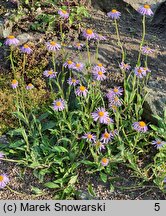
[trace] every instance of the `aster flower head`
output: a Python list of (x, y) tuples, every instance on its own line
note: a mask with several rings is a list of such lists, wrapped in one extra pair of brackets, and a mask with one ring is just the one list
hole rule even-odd
[(84, 134), (82, 137), (82, 138), (88, 140), (86, 141), (95, 142), (96, 140), (96, 135), (93, 134), (89, 132), (89, 133)]
[(145, 133), (148, 129), (148, 128), (145, 122), (143, 121), (138, 121), (140, 122), (135, 122), (133, 123), (133, 127), (136, 131)]
[(108, 106), (112, 111), (116, 112), (118, 110), (118, 106), (115, 105), (111, 103), (109, 103)]
[(63, 65), (65, 68), (72, 69), (74, 68), (75, 64), (72, 60), (67, 60)]
[(145, 15), (149, 16), (153, 15), (153, 11), (151, 9), (150, 5), (146, 4), (142, 6), (141, 5), (138, 9), (138, 11), (141, 15)]
[(88, 92), (87, 88), (84, 86), (82, 85), (80, 86), (76, 89), (75, 94), (78, 96), (82, 96), (86, 97)]
[(61, 18), (68, 19), (69, 17), (69, 13), (65, 10), (60, 9), (59, 11), (58, 9), (58, 14), (59, 14)]
[(84, 44), (80, 43), (76, 43), (75, 45), (74, 43), (74, 48), (78, 50), (81, 50), (84, 46)]
[(105, 131), (102, 135), (101, 139), (99, 140), (101, 141), (105, 144), (107, 144), (110, 140), (111, 142), (111, 135), (107, 130), (106, 128)]
[(154, 49), (151, 49), (151, 48), (147, 46), (143, 46), (142, 49), (141, 49), (143, 54), (148, 55), (154, 52)]
[(27, 90), (30, 90), (34, 88), (34, 85), (31, 83), (29, 83), (26, 87)]
[(108, 39), (106, 37), (100, 34), (95, 33), (95, 39), (98, 41), (106, 41)]
[(61, 47), (62, 46), (54, 41), (50, 41), (52, 42), (47, 42), (46, 45), (48, 51), (50, 51), (54, 52), (60, 50)]
[(57, 99), (53, 101), (53, 109), (56, 111), (61, 111), (65, 109), (65, 101), (64, 100), (60, 98), (61, 99)]
[(131, 69), (131, 68), (130, 64), (122, 62), (121, 63), (119, 66), (121, 69), (126, 71)]
[(112, 131), (111, 130), (110, 134), (112, 138), (113, 138), (118, 135), (118, 130), (116, 129)]
[(17, 46), (19, 44), (19, 40), (12, 35), (9, 35), (5, 41), (5, 45), (12, 46), (10, 45)]
[(12, 88), (15, 89), (18, 87), (18, 81), (15, 79), (13, 79), (11, 83)]
[(137, 77), (142, 78), (146, 76), (146, 70), (142, 67), (135, 67), (134, 72)]
[(84, 37), (88, 40), (95, 39), (95, 34), (92, 29), (86, 29), (88, 30), (84, 30), (83, 33), (83, 37)]
[(104, 157), (104, 158), (101, 159), (101, 165), (103, 166), (107, 166), (109, 163), (109, 159)]
[(71, 78), (71, 76), (67, 81), (67, 83), (71, 86), (77, 86), (75, 85), (79, 84), (79, 80), (75, 78)]
[(79, 72), (81, 72), (83, 70), (84, 66), (84, 64), (79, 62), (80, 63), (75, 63), (73, 67), (73, 69)]
[(106, 120), (106, 123), (104, 124), (109, 125), (115, 122), (114, 121), (112, 118), (108, 117)]
[(120, 87), (115, 86), (114, 88), (108, 90), (108, 93), (106, 95), (109, 100), (111, 100), (116, 96), (121, 96), (123, 92), (123, 89)]
[(32, 51), (32, 49), (26, 44), (24, 44), (21, 48), (21, 52), (25, 53), (26, 54), (30, 54)]
[(116, 95), (114, 96), (113, 97), (109, 99), (109, 107), (111, 107), (111, 105), (116, 105), (114, 106), (119, 107), (123, 104), (122, 103), (121, 99), (117, 96)]
[(57, 72), (55, 72), (51, 69), (52, 70), (45, 70), (43, 73), (44, 76), (50, 78), (55, 78), (57, 74)]
[(96, 111), (91, 114), (94, 121), (98, 121), (103, 124), (108, 124), (109, 114), (106, 110), (105, 112), (105, 108), (97, 108)]
[(8, 184), (9, 180), (8, 176), (5, 174), (0, 174), (0, 189), (4, 188), (7, 184)]
[(101, 142), (100, 141), (96, 141), (94, 144), (94, 145), (97, 150), (97, 151), (101, 151), (105, 149), (105, 145)]
[(102, 81), (106, 79), (107, 78), (105, 74), (107, 72), (100, 70), (94, 70), (92, 71), (94, 78), (95, 79), (99, 81)]
[(102, 65), (104, 64), (99, 63), (95, 65), (92, 70), (95, 71), (99, 71), (106, 72), (106, 68)]
[(115, 9), (114, 9), (108, 13), (107, 12), (107, 16), (115, 20), (115, 19), (119, 19), (121, 15), (121, 13)]
[(166, 142), (165, 142), (160, 139), (155, 139), (157, 140), (152, 141), (152, 145), (153, 145), (158, 149), (162, 147), (162, 146), (166, 144)]

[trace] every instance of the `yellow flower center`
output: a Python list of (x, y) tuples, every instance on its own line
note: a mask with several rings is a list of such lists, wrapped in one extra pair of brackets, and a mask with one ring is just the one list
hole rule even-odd
[(138, 73), (141, 74), (142, 72), (142, 70), (140, 69), (138, 69)]
[(113, 105), (112, 104), (112, 109), (115, 110), (117, 110), (117, 106)]
[(48, 74), (51, 75), (53, 74), (53, 71), (48, 71)]
[(102, 76), (100, 75), (103, 75), (103, 73), (104, 72), (100, 71), (99, 70), (98, 75)]
[(161, 141), (157, 141), (156, 144), (159, 145), (161, 144)]
[(117, 97), (115, 97), (114, 100), (116, 102), (120, 99)]
[(95, 85), (97, 83), (94, 81), (90, 84)]
[(76, 45), (78, 48), (81, 44), (82, 43), (77, 43)]
[(146, 123), (142, 121), (140, 121), (139, 124), (140, 127), (145, 127), (146, 125)]
[(49, 43), (53, 46), (57, 45), (56, 44), (56, 42), (52, 41)]
[(96, 64), (100, 67), (104, 66), (100, 63)]
[(77, 69), (78, 68), (81, 66), (78, 62), (76, 65)]
[(115, 13), (118, 11), (114, 9), (110, 12)]
[(86, 32), (88, 35), (94, 34), (93, 33), (92, 29), (87, 29)]
[(76, 79), (72, 79), (72, 82), (75, 83), (76, 81)]
[(12, 84), (17, 84), (17, 80), (13, 79), (15, 80), (12, 80)]
[(106, 158), (102, 158), (102, 161), (105, 165), (108, 161), (108, 159)]
[(104, 116), (104, 112), (103, 111), (99, 111), (98, 114), (101, 118), (102, 117)]
[(88, 134), (87, 137), (89, 139), (91, 139), (93, 136), (90, 134)]
[(116, 93), (119, 91), (118, 88), (114, 88), (113, 92), (114, 91)]
[(67, 61), (68, 64), (72, 64), (73, 62), (70, 60)]
[(4, 179), (4, 178), (1, 174), (0, 176), (0, 181), (1, 183)]
[(11, 39), (13, 39), (16, 38), (12, 35), (10, 35), (6, 38)]
[(84, 86), (80, 86), (79, 90), (80, 88), (80, 91), (84, 92), (82, 91), (85, 91), (86, 88)]
[(28, 48), (30, 47), (26, 44), (25, 43), (24, 48)]
[(63, 14), (67, 14), (67, 11), (63, 10), (61, 10)]
[(110, 136), (110, 134), (106, 132), (104, 134), (104, 138), (109, 138)]
[(59, 101), (57, 101), (56, 104), (56, 106), (59, 106), (57, 107), (61, 106), (61, 102)]
[(30, 83), (27, 85), (30, 87), (34, 86)]
[(150, 9), (150, 5), (146, 4), (144, 6), (145, 9)]

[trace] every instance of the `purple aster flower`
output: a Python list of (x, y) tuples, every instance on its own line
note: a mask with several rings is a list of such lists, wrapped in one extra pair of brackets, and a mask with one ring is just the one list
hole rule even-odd
[(111, 100), (116, 96), (121, 96), (123, 91), (124, 90), (120, 87), (116, 87), (116, 85), (113, 89), (109, 89), (107, 94), (106, 95), (109, 100)]
[(26, 86), (27, 91), (28, 90), (30, 90), (34, 88), (34, 85), (30, 83)]
[(12, 45), (17, 46), (19, 44), (19, 40), (12, 35), (9, 35), (5, 41), (5, 45), (7, 45), (11, 46)]
[(13, 81), (12, 79), (11, 85), (13, 89), (16, 89), (18, 86), (18, 81), (14, 79)]
[(99, 63), (98, 64), (94, 66), (92, 70), (95, 71), (95, 70), (98, 71), (106, 72), (106, 70), (104, 66), (102, 65), (104, 64)]
[(137, 77), (142, 78), (145, 76), (146, 76), (146, 72), (143, 67), (135, 67), (134, 72)]
[(154, 49), (152, 49), (147, 46), (143, 46), (142, 49), (142, 53), (146, 55), (150, 54), (154, 52)]
[(54, 100), (53, 105), (53, 109), (56, 111), (61, 111), (65, 109), (65, 101), (62, 99), (56, 99), (58, 100)]
[(101, 151), (105, 149), (105, 145), (99, 141), (96, 141), (94, 144), (95, 148), (96, 146), (97, 151)]
[(157, 149), (161, 148), (165, 143), (166, 145), (166, 142), (163, 141), (159, 139), (155, 139), (157, 140), (152, 141), (152, 143), (156, 148), (157, 146)]
[(145, 67), (142, 68), (144, 69), (146, 73), (151, 73), (151, 70), (149, 68)]
[(58, 14), (59, 14), (61, 18), (68, 19), (69, 17), (69, 13), (67, 11), (60, 9), (59, 11), (58, 9)]
[(108, 39), (106, 37), (100, 34), (95, 33), (95, 39), (99, 41), (106, 41)]
[(32, 49), (26, 44), (24, 44), (21, 48), (21, 52), (25, 53), (26, 54), (30, 54), (32, 51)]
[(139, 13), (143, 15), (148, 15), (149, 16), (153, 15), (153, 13), (150, 7), (150, 5), (146, 4), (145, 5), (140, 7), (138, 10)]
[(113, 97), (109, 99), (109, 103), (110, 101), (109, 106), (110, 107), (112, 106), (110, 105), (115, 105), (116, 107), (120, 107), (122, 104), (122, 102), (118, 96), (113, 96)]
[(63, 65), (66, 69), (68, 66), (69, 69), (73, 69), (75, 65), (75, 63), (73, 61), (70, 60), (66, 61)]
[(131, 66), (127, 63), (121, 62), (121, 64), (119, 66), (121, 69), (127, 71), (125, 70), (130, 70), (131, 68)]
[(91, 114), (94, 120), (94, 121), (98, 121), (99, 119), (99, 122), (104, 124), (108, 124), (109, 113), (106, 111), (105, 112), (105, 108), (97, 108), (96, 111)]
[(108, 13), (107, 12), (107, 16), (113, 19), (119, 19), (121, 15), (122, 14), (118, 11), (114, 9)]
[(110, 136), (111, 134), (112, 139), (113, 138), (117, 135), (118, 135), (118, 130), (116, 128), (115, 130), (111, 131)]
[(79, 82), (80, 81), (74, 78), (69, 78), (67, 81), (68, 84), (72, 86), (76, 86)]
[(103, 166), (107, 166), (109, 163), (109, 159), (104, 157), (104, 158), (101, 159), (101, 165)]
[(75, 63), (74, 67), (72, 68), (75, 70), (79, 72), (81, 72), (83, 70), (84, 66), (84, 64), (82, 63)]
[(109, 103), (108, 107), (115, 112), (116, 112), (118, 108), (119, 107), (111, 103)]
[(83, 36), (88, 40), (95, 39), (95, 34), (92, 29), (88, 29), (83, 31)]
[(9, 179), (6, 174), (0, 174), (0, 189), (4, 188), (8, 183), (9, 181)]
[(60, 50), (61, 47), (62, 46), (54, 41), (50, 41), (52, 42), (48, 42), (47, 41), (46, 46), (48, 50), (49, 51), (53, 51), (54, 52)]
[[(3, 156), (6, 155), (2, 152), (0, 152), (0, 160), (5, 157)], [(1, 164), (1, 160), (0, 162)]]
[(99, 140), (101, 141), (105, 144), (107, 144), (110, 140), (111, 142), (111, 134), (109, 133), (108, 132), (106, 128), (105, 131), (102, 135), (101, 139)]
[(55, 78), (57, 74), (57, 72), (55, 72), (52, 70), (45, 70), (43, 73), (44, 76), (50, 78)]
[(76, 89), (75, 94), (78, 96), (82, 96), (86, 97), (88, 92), (88, 91), (85, 86), (81, 86), (83, 85), (80, 86)]
[(104, 124), (109, 125), (115, 122), (114, 121), (112, 118), (108, 117), (106, 120), (106, 123)]
[(136, 131), (141, 132), (145, 132), (149, 129), (148, 128), (145, 122), (144, 121), (141, 121), (133, 123), (133, 127)]
[(105, 71), (95, 70), (93, 71), (92, 71), (94, 78), (95, 79), (99, 81), (102, 81), (106, 79), (105, 73), (107, 73)]
[(95, 142), (96, 140), (96, 135), (89, 133), (87, 133), (83, 135), (82, 138), (88, 140), (86, 141)]
[(75, 49), (80, 50), (84, 47), (84, 44), (80, 43), (76, 43), (74, 46)]

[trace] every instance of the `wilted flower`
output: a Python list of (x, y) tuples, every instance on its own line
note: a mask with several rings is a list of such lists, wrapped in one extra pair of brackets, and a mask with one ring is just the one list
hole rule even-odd
[(143, 6), (139, 7), (138, 12), (143, 15), (148, 15), (149, 16), (153, 15), (153, 13), (150, 7), (150, 5), (146, 4)]
[(99, 81), (102, 81), (106, 79), (105, 73), (107, 73), (105, 71), (95, 70), (92, 71), (94, 78), (95, 79)]
[(152, 49), (147, 46), (143, 46), (142, 49), (142, 53), (147, 55), (153, 53), (154, 51), (154, 49)]
[(95, 39), (95, 34), (92, 29), (88, 29), (83, 31), (83, 35), (87, 40), (94, 39)]
[(108, 117), (106, 120), (106, 123), (104, 124), (109, 125), (115, 122), (114, 121), (112, 118)]
[(137, 77), (142, 78), (145, 76), (146, 76), (146, 72), (143, 67), (135, 67), (134, 72)]
[(107, 144), (111, 139), (111, 134), (109, 133), (108, 132), (106, 128), (105, 131), (102, 135), (101, 139), (99, 140), (103, 141), (104, 144)]
[(34, 88), (34, 85), (30, 83), (26, 86), (27, 91), (28, 90), (30, 90)]
[(99, 119), (99, 122), (104, 124), (108, 124), (109, 114), (106, 110), (105, 112), (105, 108), (97, 108), (96, 111), (91, 114), (94, 120), (94, 121), (98, 121)]
[(19, 44), (19, 40), (12, 35), (9, 35), (6, 40), (5, 43), (5, 45), (10, 45), (8, 46), (14, 45), (15, 46)]
[(119, 66), (121, 69), (127, 71), (125, 70), (130, 70), (131, 68), (131, 66), (127, 63), (121, 62), (121, 64)]
[(108, 105), (110, 109), (114, 111), (115, 112), (116, 112), (118, 108), (119, 107), (111, 103), (108, 104), (110, 105)]
[(149, 129), (148, 128), (145, 122), (144, 121), (141, 121), (133, 123), (133, 127), (136, 131), (141, 132), (145, 132)]
[(44, 76), (50, 78), (55, 78), (57, 74), (57, 72), (55, 72), (52, 70), (45, 70), (43, 73)]
[(88, 91), (85, 86), (81, 86), (83, 85), (80, 86), (76, 89), (75, 94), (78, 96), (82, 96), (86, 97), (88, 92)]
[(54, 99), (53, 105), (53, 109), (56, 111), (61, 111), (65, 109), (65, 101), (62, 99), (56, 99), (55, 101)]
[(102, 65), (104, 64), (99, 63), (98, 64), (94, 66), (92, 70), (95, 71), (95, 70), (98, 71), (106, 72), (106, 70), (104, 66)]
[(89, 133), (87, 133), (83, 135), (82, 138), (88, 140), (86, 141), (95, 142), (96, 140), (96, 135)]
[(12, 79), (11, 85), (13, 89), (17, 88), (18, 84), (18, 81), (14, 79), (13, 81)]
[(151, 73), (151, 70), (149, 68), (145, 67), (142, 68), (144, 69), (146, 73)]
[(110, 105), (115, 105), (116, 107), (120, 107), (122, 104), (122, 102), (118, 96), (113, 96), (113, 97), (109, 99), (109, 103), (110, 101), (109, 106), (110, 107), (112, 106)]
[(74, 69), (79, 72), (83, 70), (84, 66), (84, 64), (82, 63), (75, 63), (74, 67), (73, 65), (73, 69)]
[(69, 60), (67, 61), (62, 65), (66, 68), (67, 66), (69, 69), (73, 69), (75, 65), (75, 63), (73, 61)]
[(104, 36), (100, 34), (95, 33), (95, 39), (99, 41), (104, 41), (108, 39)]
[(76, 50), (81, 50), (83, 48), (84, 44), (80, 43), (76, 43), (74, 46), (74, 48), (78, 49)]
[(6, 174), (0, 174), (0, 187), (1, 189), (5, 187), (8, 183), (9, 181), (9, 179)]
[(58, 51), (61, 47), (62, 46), (54, 41), (50, 41), (52, 42), (48, 42), (47, 41), (46, 46), (49, 52), (50, 51), (54, 51), (52, 52)]
[(101, 165), (103, 166), (107, 166), (109, 162), (109, 159), (104, 157), (104, 158), (101, 159)]
[(113, 96), (121, 96), (123, 91), (124, 90), (120, 87), (115, 86), (113, 89), (109, 89), (107, 94), (106, 95), (109, 100), (111, 100), (115, 97)]
[(99, 141), (96, 141), (94, 144), (94, 145), (98, 151), (104, 150), (105, 149), (105, 145)]
[(69, 78), (67, 81), (68, 84), (72, 86), (76, 86), (79, 82), (80, 81), (74, 78)]
[(61, 18), (68, 19), (69, 15), (70, 14), (66, 11), (61, 9), (59, 11), (58, 9), (58, 14), (59, 14)]
[(114, 137), (114, 136), (118, 135), (118, 130), (116, 129), (112, 131), (111, 132), (110, 134), (113, 139)]
[(118, 11), (114, 9), (113, 10), (108, 13), (107, 12), (108, 17), (112, 18), (113, 19), (119, 19), (121, 15), (122, 14)]
[(25, 53), (26, 54), (30, 54), (32, 51), (32, 49), (26, 44), (24, 44), (21, 48), (21, 52)]
[(165, 143), (166, 145), (166, 142), (163, 141), (159, 139), (155, 139), (157, 140), (152, 141), (152, 143), (157, 149), (161, 148)]

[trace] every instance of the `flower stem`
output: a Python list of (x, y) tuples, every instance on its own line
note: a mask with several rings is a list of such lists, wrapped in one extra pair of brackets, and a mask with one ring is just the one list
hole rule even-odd
[(89, 66), (91, 66), (91, 60), (89, 47), (88, 40), (86, 40), (86, 45), (87, 49), (88, 59)]
[(56, 53), (52, 52), (52, 60), (54, 71), (55, 72), (56, 72), (56, 68), (55, 59), (55, 54)]
[(15, 75), (15, 68), (13, 60), (13, 50), (11, 46), (10, 53), (10, 60), (12, 68), (12, 69), (14, 76), (14, 80), (16, 78)]

